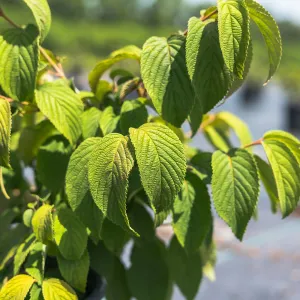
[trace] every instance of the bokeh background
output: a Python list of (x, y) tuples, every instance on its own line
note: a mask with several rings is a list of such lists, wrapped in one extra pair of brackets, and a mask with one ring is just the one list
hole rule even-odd
[[(199, 16), (200, 10), (214, 4), (216, 1), (186, 0), (48, 0), (53, 12), (53, 20), (51, 32), (43, 45), (64, 59), (64, 67), (68, 75), (73, 77), (80, 88), (87, 89), (87, 74), (99, 60), (107, 56), (112, 51), (129, 44), (134, 44), (141, 47), (146, 39), (152, 35), (165, 36), (186, 28), (188, 19), (192, 16)], [(216, 218), (216, 237), (218, 248), (218, 261), (216, 271), (217, 280), (213, 283), (204, 278), (200, 292), (196, 300), (300, 300), (300, 213), (295, 213), (288, 220), (281, 220), (280, 215), (272, 215), (266, 193), (262, 190), (259, 208), (259, 220), (251, 222), (243, 244), (238, 243), (225, 224)], [(268, 72), (268, 58), (264, 43), (258, 31), (254, 27), (254, 60), (246, 85), (223, 105), (215, 111), (227, 110), (236, 114), (249, 124), (254, 139), (260, 138), (264, 132), (273, 129), (281, 129), (290, 131), (299, 137), (300, 133), (300, 0), (259, 0), (278, 20), (283, 40), (283, 56), (281, 66), (273, 81), (265, 87), (262, 86)], [(8, 15), (16, 22), (21, 24), (28, 23), (33, 17), (21, 0), (1, 0), (1, 4)], [(193, 143), (202, 149), (209, 149), (207, 143), (198, 135)], [(180, 292), (175, 289), (173, 300), (183, 300)], [(263, 150), (258, 147), (255, 151), (262, 155)], [(7, 25), (0, 19), (0, 28)], [(160, 233), (165, 237), (169, 233)]]

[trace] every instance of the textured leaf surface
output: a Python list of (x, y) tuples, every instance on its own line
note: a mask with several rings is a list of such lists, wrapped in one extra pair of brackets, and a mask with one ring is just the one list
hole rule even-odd
[(80, 258), (83, 254), (86, 248), (87, 244), (87, 234), (86, 229), (82, 223), (70, 209), (64, 208), (58, 211), (54, 219), (54, 238), (60, 252), (64, 258), (71, 260), (76, 260)]
[(0, 99), (0, 167), (2, 166), (6, 168), (10, 168), (10, 159), (9, 155), (10, 147), (11, 125), (11, 111), (9, 102), (3, 99)]
[(49, 241), (52, 241), (53, 237), (53, 224), (52, 211), (53, 207), (49, 205), (45, 205), (41, 206), (35, 213), (32, 219), (32, 227), (34, 232), (37, 239), (38, 240), (46, 244), (48, 240)]
[(26, 275), (17, 275), (7, 282), (1, 290), (0, 295), (0, 299), (3, 300), (14, 299), (19, 300), (25, 299), (25, 298), (29, 291), (35, 280), (30, 276)]
[(220, 151), (215, 152), (213, 155), (212, 164), (213, 168), (212, 185), (212, 191), (215, 207), (219, 215), (231, 228), (238, 239), (242, 240), (247, 225), (253, 214), (258, 202), (259, 190), (259, 180), (258, 173), (255, 161), (252, 155), (245, 150), (239, 149), (233, 149), (226, 154)]
[(62, 300), (60, 299), (67, 300), (78, 300), (77, 296), (75, 292), (68, 284), (61, 280), (52, 278), (44, 281), (43, 280), (42, 291), (45, 300)]
[(29, 97), (33, 95), (38, 66), (38, 60), (39, 56), (38, 51), (38, 32), (35, 26), (29, 24), (25, 29), (21, 28), (16, 28), (5, 30), (1, 36), (0, 34), (0, 83), (1, 87), (8, 96), (16, 100), (23, 101), (28, 100)]
[(31, 10), (34, 16), (34, 17), (39, 29), (41, 37), (41, 41), (42, 43), (50, 30), (51, 24), (51, 13), (47, 0), (38, 0), (40, 1), (32, 0), (24, 0), (24, 1), (28, 6)]
[(244, 69), (250, 38), (250, 20), (248, 11), (244, 0), (218, 0), (218, 20), (220, 43), (225, 62), (231, 72), (232, 72), (241, 79), (243, 78)]
[(188, 172), (186, 176), (186, 180), (184, 181), (182, 191), (175, 201), (173, 211), (173, 225), (174, 231), (180, 244), (189, 253), (193, 253), (199, 249), (211, 226), (212, 220), (210, 204), (210, 198), (206, 186), (198, 176), (196, 172)]
[(74, 288), (83, 293), (85, 292), (90, 262), (89, 260), (89, 256), (87, 251), (85, 251), (85, 252), (79, 260), (67, 260), (63, 257), (60, 255), (57, 256), (58, 265), (60, 272), (65, 280)]
[(94, 107), (92, 107), (86, 111), (81, 115), (82, 135), (84, 139), (90, 138), (96, 136), (99, 130), (99, 122), (101, 115), (101, 111), (98, 109)]
[(55, 82), (53, 83), (46, 83), (40, 87), (35, 93), (35, 98), (38, 106), (41, 111), (53, 124), (57, 129), (60, 132), (73, 144), (77, 141), (81, 134), (80, 118), (83, 111), (83, 105), (78, 95), (73, 92), (69, 87), (65, 85), (60, 82)]
[(253, 0), (245, 0), (251, 19), (255, 22), (263, 36), (268, 49), (270, 66), (269, 74), (266, 83), (271, 79), (277, 70), (279, 66), (281, 60), (282, 54), (282, 44), (280, 32), (278, 26), (276, 22), (268, 11), (260, 4)]
[(143, 186), (149, 198), (152, 205), (158, 214), (163, 211), (169, 211), (172, 207), (176, 196), (180, 191), (185, 176), (186, 168), (186, 161), (183, 146), (174, 132), (167, 127), (163, 125), (153, 123), (149, 123), (142, 126), (138, 129), (130, 128), (130, 137), (135, 149), (136, 156)]
[(191, 300), (195, 299), (197, 293), (199, 288), (202, 277), (202, 262), (200, 252), (198, 251), (192, 254), (187, 255), (187, 254), (178, 241), (174, 236), (169, 246), (169, 263), (170, 273), (173, 279), (187, 300)]
[(167, 39), (158, 37), (153, 37), (147, 40), (143, 47), (141, 62), (141, 72), (144, 84), (149, 94), (158, 113), (167, 121), (179, 128), (188, 116), (194, 104), (194, 92), (189, 78), (185, 60), (185, 38), (180, 35), (173, 35)]
[(104, 215), (110, 219), (113, 222), (126, 229), (130, 227), (126, 211), (126, 202), (128, 186), (128, 180), (129, 174), (134, 164), (134, 162), (132, 154), (128, 144), (128, 138), (118, 134), (109, 134), (99, 141), (93, 152), (92, 156), (89, 162), (89, 169), (88, 173), (91, 193), (95, 202)]
[(103, 136), (107, 136), (106, 135), (111, 133), (116, 132), (119, 125), (120, 118), (121, 117), (116, 115), (112, 106), (108, 106), (103, 112), (100, 118), (99, 122), (101, 131), (102, 131)]

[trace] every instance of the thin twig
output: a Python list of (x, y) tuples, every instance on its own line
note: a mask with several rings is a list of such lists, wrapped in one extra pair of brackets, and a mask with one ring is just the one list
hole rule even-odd
[(0, 187), (3, 194), (5, 198), (9, 200), (10, 198), (5, 188), (3, 180), (3, 176), (2, 167), (0, 167)]
[(17, 28), (21, 28), (20, 26), (15, 23), (6, 15), (2, 9), (1, 7), (0, 9), (0, 17), (4, 18), (4, 19), (14, 27)]
[(250, 144), (244, 146), (243, 148), (245, 149), (253, 146), (260, 145), (262, 144), (263, 140), (263, 138), (260, 139)]
[(0, 98), (5, 100), (11, 103), (11, 102), (15, 101), (13, 99), (6, 97), (2, 95), (0, 95)]

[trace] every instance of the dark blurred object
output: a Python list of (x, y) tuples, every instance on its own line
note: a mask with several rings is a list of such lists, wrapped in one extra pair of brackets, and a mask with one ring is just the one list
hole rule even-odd
[(288, 103), (287, 114), (288, 114), (287, 119), (288, 121), (287, 126), (288, 126), (287, 130), (293, 132), (300, 132), (300, 100), (296, 101), (298, 102), (294, 102), (292, 101)]
[(244, 87), (241, 92), (241, 96), (243, 100), (243, 103), (246, 105), (252, 104), (258, 101), (260, 93), (261, 93), (261, 86), (255, 81), (248, 80), (250, 81), (246, 82)]

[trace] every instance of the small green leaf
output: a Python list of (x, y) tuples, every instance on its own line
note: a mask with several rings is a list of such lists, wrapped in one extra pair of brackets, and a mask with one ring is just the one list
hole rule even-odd
[(147, 40), (143, 47), (141, 62), (141, 72), (144, 84), (149, 94), (158, 113), (167, 121), (178, 127), (186, 120), (194, 104), (194, 100), (195, 96), (193, 90), (189, 77), (185, 61), (185, 38), (181, 35), (173, 35), (167, 39), (158, 37), (153, 37)]
[(96, 99), (95, 103), (103, 103), (104, 99), (105, 101), (105, 96), (107, 96), (111, 91), (112, 93), (113, 87), (112, 83), (108, 82), (104, 80), (99, 80), (98, 84), (97, 85), (95, 93)]
[(99, 120), (100, 128), (103, 134), (103, 136), (107, 136), (106, 135), (117, 131), (118, 125), (119, 127), (120, 116), (117, 116), (114, 112), (114, 110), (112, 106), (108, 106), (103, 112)]
[(38, 2), (35, 0), (24, 0), (24, 1), (28, 6), (31, 10), (33, 14), (38, 27), (40, 32), (41, 39), (41, 43), (43, 42), (50, 30), (51, 24), (51, 13), (47, 0), (39, 0)]
[(45, 300), (60, 300), (62, 299), (67, 300), (78, 300), (78, 298), (75, 292), (68, 284), (63, 281), (58, 279), (50, 278), (51, 279), (44, 280), (42, 286), (42, 292)]
[(35, 213), (32, 219), (32, 227), (36, 237), (39, 241), (45, 244), (49, 241), (52, 241), (53, 237), (53, 224), (52, 211), (53, 207), (49, 205), (45, 204), (45, 205), (41, 206)]
[(42, 294), (42, 290), (35, 282), (32, 287), (30, 291), (30, 299), (28, 300), (44, 300)]
[(198, 171), (198, 175), (205, 184), (211, 184), (212, 172), (212, 168), (211, 164), (212, 160), (212, 153), (206, 152), (199, 152), (191, 158), (191, 163), (197, 170)]
[(94, 150), (91, 158), (89, 162), (89, 169), (88, 173), (91, 193), (95, 202), (104, 215), (110, 219), (111, 221), (125, 229), (130, 229), (130, 225), (128, 219), (126, 209), (126, 202), (128, 186), (128, 180), (129, 174), (134, 164), (132, 152), (128, 144), (128, 138), (118, 134), (110, 134), (99, 140)]
[(35, 86), (35, 82), (37, 74), (39, 54), (38, 45), (38, 33), (37, 28), (33, 25), (28, 25), (25, 29), (21, 28), (16, 28), (5, 30), (1, 36), (0, 34), (0, 85), (4, 92), (11, 98), (15, 100), (24, 101), (29, 100), (33, 94)]
[(83, 139), (91, 138), (96, 136), (99, 130), (99, 121), (101, 116), (101, 112), (98, 108), (92, 107), (84, 112), (81, 116), (81, 120), (82, 132)]
[(71, 88), (59, 81), (55, 82), (42, 84), (35, 93), (35, 98), (38, 106), (41, 111), (53, 124), (57, 129), (60, 132), (69, 140), (71, 144), (75, 144), (81, 134), (80, 118), (83, 111), (83, 105), (78, 95), (73, 92)]
[(85, 251), (81, 258), (78, 260), (66, 260), (63, 256), (59, 255), (57, 256), (58, 266), (61, 274), (66, 281), (74, 288), (83, 293), (85, 292), (90, 263), (89, 256), (87, 251)]
[(176, 196), (180, 191), (185, 176), (186, 168), (186, 161), (183, 146), (173, 131), (166, 126), (154, 123), (146, 123), (138, 129), (130, 128), (130, 138), (134, 146), (139, 169), (143, 186), (150, 200), (151, 204), (155, 209), (156, 213), (167, 212), (171, 209)]
[(54, 239), (59, 250), (63, 257), (70, 260), (76, 260), (80, 258), (83, 254), (86, 248), (88, 235), (84, 226), (81, 222), (71, 210), (67, 208), (61, 208), (57, 213), (54, 218)]
[(213, 155), (212, 162), (213, 171), (212, 182), (212, 191), (215, 208), (220, 217), (229, 225), (238, 239), (242, 240), (244, 234), (248, 223), (252, 217), (258, 202), (259, 190), (259, 180), (257, 167), (254, 158), (248, 151), (240, 149), (232, 149), (227, 154), (217, 150)]
[(220, 41), (221, 48), (225, 62), (230, 71), (232, 72), (241, 79), (243, 78), (245, 63), (250, 40), (250, 17), (244, 0), (218, 0), (218, 22)]
[(206, 186), (198, 176), (196, 172), (188, 172), (186, 176), (186, 180), (184, 181), (182, 191), (175, 201), (173, 211), (173, 225), (174, 231), (180, 244), (189, 253), (195, 252), (199, 249), (209, 230), (212, 223), (212, 219), (210, 203), (210, 198)]
[(11, 124), (12, 123), (11, 116), (11, 110), (9, 102), (5, 100), (0, 98), (0, 167), (2, 166), (6, 168), (10, 168), (10, 156), (9, 154), (10, 148)]
[(102, 61), (100, 61), (90, 73), (89, 76), (89, 83), (92, 90), (95, 91), (98, 83), (104, 72), (111, 68), (114, 64), (120, 61), (127, 59), (131, 59), (139, 61), (140, 59), (141, 53), (141, 49), (135, 46), (130, 45), (113, 52), (110, 56), (110, 57)]
[(169, 263), (170, 273), (174, 281), (181, 291), (187, 300), (191, 300), (195, 299), (197, 293), (202, 279), (202, 263), (201, 256), (199, 251), (188, 255), (182, 247), (176, 237), (174, 236), (170, 244), (169, 251)]
[(23, 217), (22, 217), (24, 225), (29, 228), (31, 227), (32, 218), (34, 213), (32, 209), (28, 209), (23, 213)]
[(282, 44), (280, 32), (278, 26), (276, 22), (268, 11), (260, 4), (253, 0), (245, 0), (251, 19), (255, 22), (263, 36), (268, 50), (270, 64), (270, 68), (268, 77), (266, 83), (271, 79), (276, 72), (279, 66), (281, 60), (282, 54)]
[(1, 290), (0, 295), (0, 299), (3, 300), (14, 299), (19, 300), (25, 299), (25, 298), (29, 291), (35, 280), (31, 276), (25, 275), (17, 275), (10, 280), (5, 284)]

